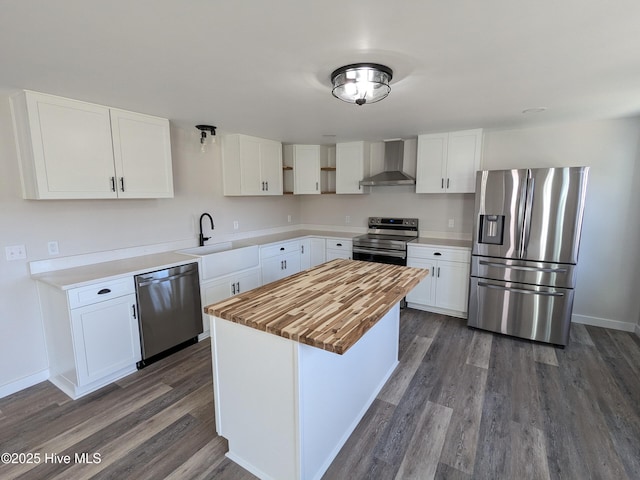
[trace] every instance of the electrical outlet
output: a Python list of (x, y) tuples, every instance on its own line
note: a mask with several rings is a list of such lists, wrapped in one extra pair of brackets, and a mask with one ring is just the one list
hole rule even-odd
[(454, 219), (449, 219), (448, 222), (448, 227), (453, 229), (455, 224)]
[(8, 261), (12, 261), (17, 260), (26, 259), (26, 249), (24, 245), (18, 245), (14, 246), (9, 246), (5, 247), (6, 258)]
[(345, 217), (345, 224), (350, 224), (351, 220), (350, 216), (348, 215), (346, 216)]
[(291, 223), (292, 219), (292, 216), (290, 215), (288, 215), (287, 218), (288, 223)]
[(233, 229), (236, 230), (239, 228), (239, 222), (237, 221), (233, 221)]
[(56, 241), (51, 241), (49, 242), (48, 243), (48, 251), (49, 255), (58, 255), (59, 253), (59, 249), (58, 242)]

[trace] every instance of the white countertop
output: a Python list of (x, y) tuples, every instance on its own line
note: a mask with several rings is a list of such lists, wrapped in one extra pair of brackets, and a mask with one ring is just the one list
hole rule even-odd
[(429, 245), (444, 246), (462, 248), (472, 248), (472, 240), (460, 240), (437, 238), (420, 237), (416, 240), (412, 241), (409, 245)]
[(307, 230), (295, 230), (297, 231), (292, 231), (256, 237), (235, 241), (232, 242), (234, 248), (241, 246), (249, 246), (256, 245), (260, 246), (275, 243), (307, 237), (318, 237), (341, 238), (350, 239), (361, 234), (350, 232), (329, 231)]
[(43, 282), (63, 290), (89, 285), (99, 280), (108, 280), (140, 274), (180, 265), (197, 262), (198, 258), (173, 252), (166, 252), (104, 262), (84, 266), (31, 275), (33, 279)]
[[(70, 268), (34, 274), (31, 278), (64, 290), (89, 285), (98, 281), (108, 280), (150, 272), (198, 261), (197, 257), (173, 252), (165, 252), (108, 261)], [(350, 239), (360, 234), (351, 232), (310, 230), (295, 230), (286, 232), (254, 237), (246, 239), (232, 241), (232, 247), (237, 248), (257, 245), (259, 246), (307, 237), (341, 238)], [(471, 248), (471, 241), (436, 238), (420, 237), (412, 244), (421, 245), (434, 245), (467, 248)]]

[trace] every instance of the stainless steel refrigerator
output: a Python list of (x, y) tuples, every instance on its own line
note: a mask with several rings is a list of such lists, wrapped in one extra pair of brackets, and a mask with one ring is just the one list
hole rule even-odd
[(565, 346), (568, 342), (576, 278), (576, 270), (588, 174), (588, 167), (556, 168), (482, 171), (477, 173), (472, 259), (470, 278), (468, 322), (469, 326), (523, 338)]

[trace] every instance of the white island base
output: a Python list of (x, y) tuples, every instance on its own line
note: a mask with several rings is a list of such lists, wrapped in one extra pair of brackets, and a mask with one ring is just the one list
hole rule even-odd
[(320, 479), (398, 364), (399, 304), (395, 304), (391, 310), (342, 355), (337, 354), (212, 316), (211, 320), (214, 396), (217, 433), (229, 441), (227, 457), (262, 479)]

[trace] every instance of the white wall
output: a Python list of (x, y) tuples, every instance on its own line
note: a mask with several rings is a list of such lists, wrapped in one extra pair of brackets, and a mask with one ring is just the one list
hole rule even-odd
[(484, 143), (483, 169), (496, 169), (527, 167), (574, 166), (586, 165), (591, 167), (589, 179), (579, 259), (577, 286), (574, 303), (574, 321), (632, 329), (640, 319), (640, 218), (638, 211), (640, 204), (640, 117), (623, 119), (574, 123), (535, 128), (492, 131), (486, 133)]
[[(202, 212), (211, 212), (216, 225), (215, 234), (233, 234), (233, 220), (239, 221), (239, 233), (287, 225), (287, 215), (292, 215), (292, 223), (299, 223), (299, 209), (297, 200), (290, 196), (255, 199), (247, 198), (223, 197), (219, 144), (201, 154), (198, 133), (172, 128), (171, 135), (173, 155), (175, 198), (152, 200), (98, 200), (38, 201), (22, 199), (18, 164), (8, 98), (0, 96), (0, 369), (0, 394), (3, 387), (39, 374), (48, 368), (43, 332), (35, 283), (29, 278), (28, 261), (48, 259), (47, 242), (55, 240), (59, 243), (60, 257), (138, 246), (193, 240), (193, 245), (197, 244), (197, 220)], [(28, 260), (7, 262), (3, 248), (10, 245), (26, 245)]]

